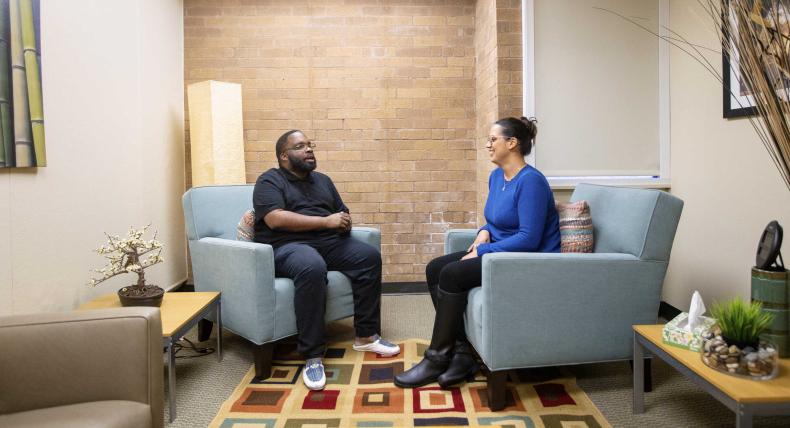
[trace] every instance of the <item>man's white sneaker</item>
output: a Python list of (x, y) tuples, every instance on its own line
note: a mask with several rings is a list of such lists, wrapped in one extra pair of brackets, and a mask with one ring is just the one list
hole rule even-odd
[(388, 357), (400, 354), (400, 347), (385, 340), (378, 335), (376, 335), (374, 341), (370, 343), (358, 345), (354, 343), (353, 348), (355, 351), (368, 352), (372, 352), (382, 356)]
[(313, 359), (308, 359), (302, 374), (303, 381), (306, 387), (311, 390), (320, 390), (324, 389), (326, 382), (326, 377), (323, 364), (320, 358)]

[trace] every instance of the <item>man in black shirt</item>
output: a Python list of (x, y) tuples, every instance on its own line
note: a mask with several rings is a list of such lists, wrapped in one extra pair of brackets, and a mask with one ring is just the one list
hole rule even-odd
[(315, 146), (301, 131), (293, 130), (282, 135), (277, 141), (276, 151), (279, 167), (268, 170), (259, 177), (254, 188), (253, 199), (255, 214), (255, 241), (273, 245), (276, 276), (291, 278), (295, 286), (294, 306), (296, 313), (298, 336), (297, 350), (307, 359), (302, 378), (309, 389), (323, 389), (326, 379), (321, 359), (326, 348), (324, 321), (327, 286), (327, 270), (340, 271), (352, 281), (354, 302), (355, 350), (372, 352), (388, 356), (399, 353), (399, 347), (380, 338), (381, 255), (376, 249), (350, 237), (352, 222), (347, 209), (329, 176), (313, 171), (317, 165), (313, 150)]

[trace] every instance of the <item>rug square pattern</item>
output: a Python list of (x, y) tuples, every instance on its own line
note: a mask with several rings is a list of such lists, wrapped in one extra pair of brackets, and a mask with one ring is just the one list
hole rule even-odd
[(354, 368), (354, 364), (339, 364), (327, 363), (325, 366), (325, 373), (327, 380), (327, 385), (350, 385)]
[(397, 388), (357, 388), (352, 412), (355, 414), (378, 413), (383, 413), (402, 414), (404, 410), (404, 389)]
[(338, 398), (340, 394), (340, 390), (333, 390), (325, 389), (320, 391), (309, 391), (304, 400), (301, 408), (304, 410), (332, 410), (336, 409)]
[(477, 423), (482, 426), (493, 426), (520, 428), (534, 428), (535, 425), (531, 418), (527, 416), (507, 416), (485, 417), (480, 417), (477, 419)]
[(413, 401), (413, 412), (417, 414), (422, 413), (461, 412), (465, 412), (461, 391), (457, 388), (452, 388), (445, 390), (439, 387), (425, 387), (421, 388), (416, 388), (412, 389)]
[(231, 411), (241, 413), (279, 413), (282, 409), (285, 402), (291, 392), (291, 389), (263, 389), (250, 387), (245, 389), (239, 398), (232, 404)]
[(546, 428), (601, 428), (601, 425), (590, 415), (578, 415), (557, 414), (553, 415), (542, 415), (541, 419)]
[[(471, 386), (469, 390), (474, 408), (476, 412), (489, 412), (491, 411), (488, 405), (487, 386)], [(524, 403), (521, 399), (517, 389), (509, 385), (506, 388), (506, 395), (505, 408), (501, 411), (513, 411), (522, 412), (526, 411), (525, 408)]]
[(313, 419), (307, 418), (288, 418), (285, 423), (284, 428), (337, 428), (341, 426), (339, 418), (333, 418), (323, 419), (317, 418)]
[(250, 383), (257, 384), (294, 385), (299, 379), (304, 366), (303, 364), (296, 364), (278, 363), (272, 365), (272, 372), (269, 378), (261, 380), (256, 377)]
[(274, 354), (290, 359), (274, 361), (270, 379), (260, 380), (255, 378), (252, 366), (210, 424), (211, 428), (352, 427), (366, 428), (416, 426), (502, 426), (520, 428), (610, 428), (609, 424), (576, 383), (574, 378), (561, 370), (553, 377), (507, 383), (507, 406), (504, 411), (491, 412), (487, 405), (487, 392), (484, 374), (479, 374), (474, 381), (444, 391), (434, 383), (415, 389), (401, 389), (392, 384), (394, 376), (421, 360), (428, 341), (407, 340), (399, 343), (401, 355), (387, 358), (378, 358), (353, 350), (351, 342), (333, 343), (328, 348), (328, 356), (324, 361), (328, 381), (325, 391), (309, 391), (300, 379), (304, 361), (294, 358), (293, 352), (287, 348)]
[(243, 418), (229, 418), (224, 420), (220, 426), (220, 428), (275, 428), (276, 423), (276, 419)]
[(541, 402), (544, 407), (555, 407), (565, 405), (574, 405), (576, 404), (570, 396), (565, 390), (564, 385), (556, 383), (543, 383), (545, 384), (534, 385), (533, 387), (536, 391)]
[(393, 363), (377, 364), (363, 364), (361, 368), (358, 383), (361, 385), (370, 384), (393, 383), (394, 377), (403, 372), (404, 371), (403, 362), (391, 362)]

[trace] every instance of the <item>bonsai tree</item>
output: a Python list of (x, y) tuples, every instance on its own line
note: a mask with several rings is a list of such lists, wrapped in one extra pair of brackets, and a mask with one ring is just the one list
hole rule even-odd
[(148, 240), (142, 238), (150, 226), (150, 224), (138, 229), (131, 227), (124, 239), (105, 233), (108, 239), (107, 244), (100, 247), (94, 251), (109, 260), (108, 264), (103, 268), (94, 270), (101, 277), (91, 279), (88, 285), (95, 286), (115, 276), (127, 273), (136, 273), (138, 277), (136, 283), (119, 290), (119, 295), (134, 297), (152, 297), (163, 292), (160, 287), (146, 284), (145, 275), (145, 269), (164, 261), (161, 255), (162, 244), (156, 240), (157, 233), (155, 232), (152, 239)]
[(752, 302), (748, 304), (738, 297), (729, 301), (722, 303), (716, 303), (713, 307), (711, 312), (712, 316), (716, 319), (723, 338), (730, 345), (734, 344), (742, 349), (746, 346), (750, 346), (755, 348), (759, 341), (760, 334), (764, 332), (773, 321), (774, 315), (770, 313), (766, 313), (762, 311), (762, 304), (758, 302)]

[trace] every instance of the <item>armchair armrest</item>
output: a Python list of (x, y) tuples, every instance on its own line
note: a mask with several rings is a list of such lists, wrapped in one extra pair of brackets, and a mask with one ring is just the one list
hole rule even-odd
[(8, 344), (0, 354), (0, 414), (4, 414), (64, 405), (107, 400), (128, 400), (147, 404), (151, 407), (153, 426), (163, 426), (163, 381), (162, 332), (159, 308), (132, 307), (45, 314), (20, 315), (0, 317), (0, 342)]
[(445, 239), (445, 254), (448, 254), (461, 251), (466, 251), (473, 242), (477, 235), (477, 229), (451, 229), (446, 232)]
[(265, 244), (209, 237), (189, 242), (195, 287), (195, 291), (221, 291), (223, 326), (258, 344), (271, 339), (273, 335), (275, 298), (274, 282), (275, 272), (272, 246)]
[(368, 227), (352, 227), (351, 233), (351, 237), (357, 240), (361, 241), (370, 245), (374, 247), (377, 251), (381, 252), (381, 233), (379, 229)]
[[(482, 353), (486, 355), (493, 370), (525, 366), (521, 360), (528, 358), (532, 366), (581, 363), (586, 362), (629, 358), (632, 351), (632, 324), (655, 323), (657, 315), (666, 262), (643, 261), (629, 254), (601, 253), (492, 253), (482, 256)], [(569, 341), (566, 336), (575, 338)]]

